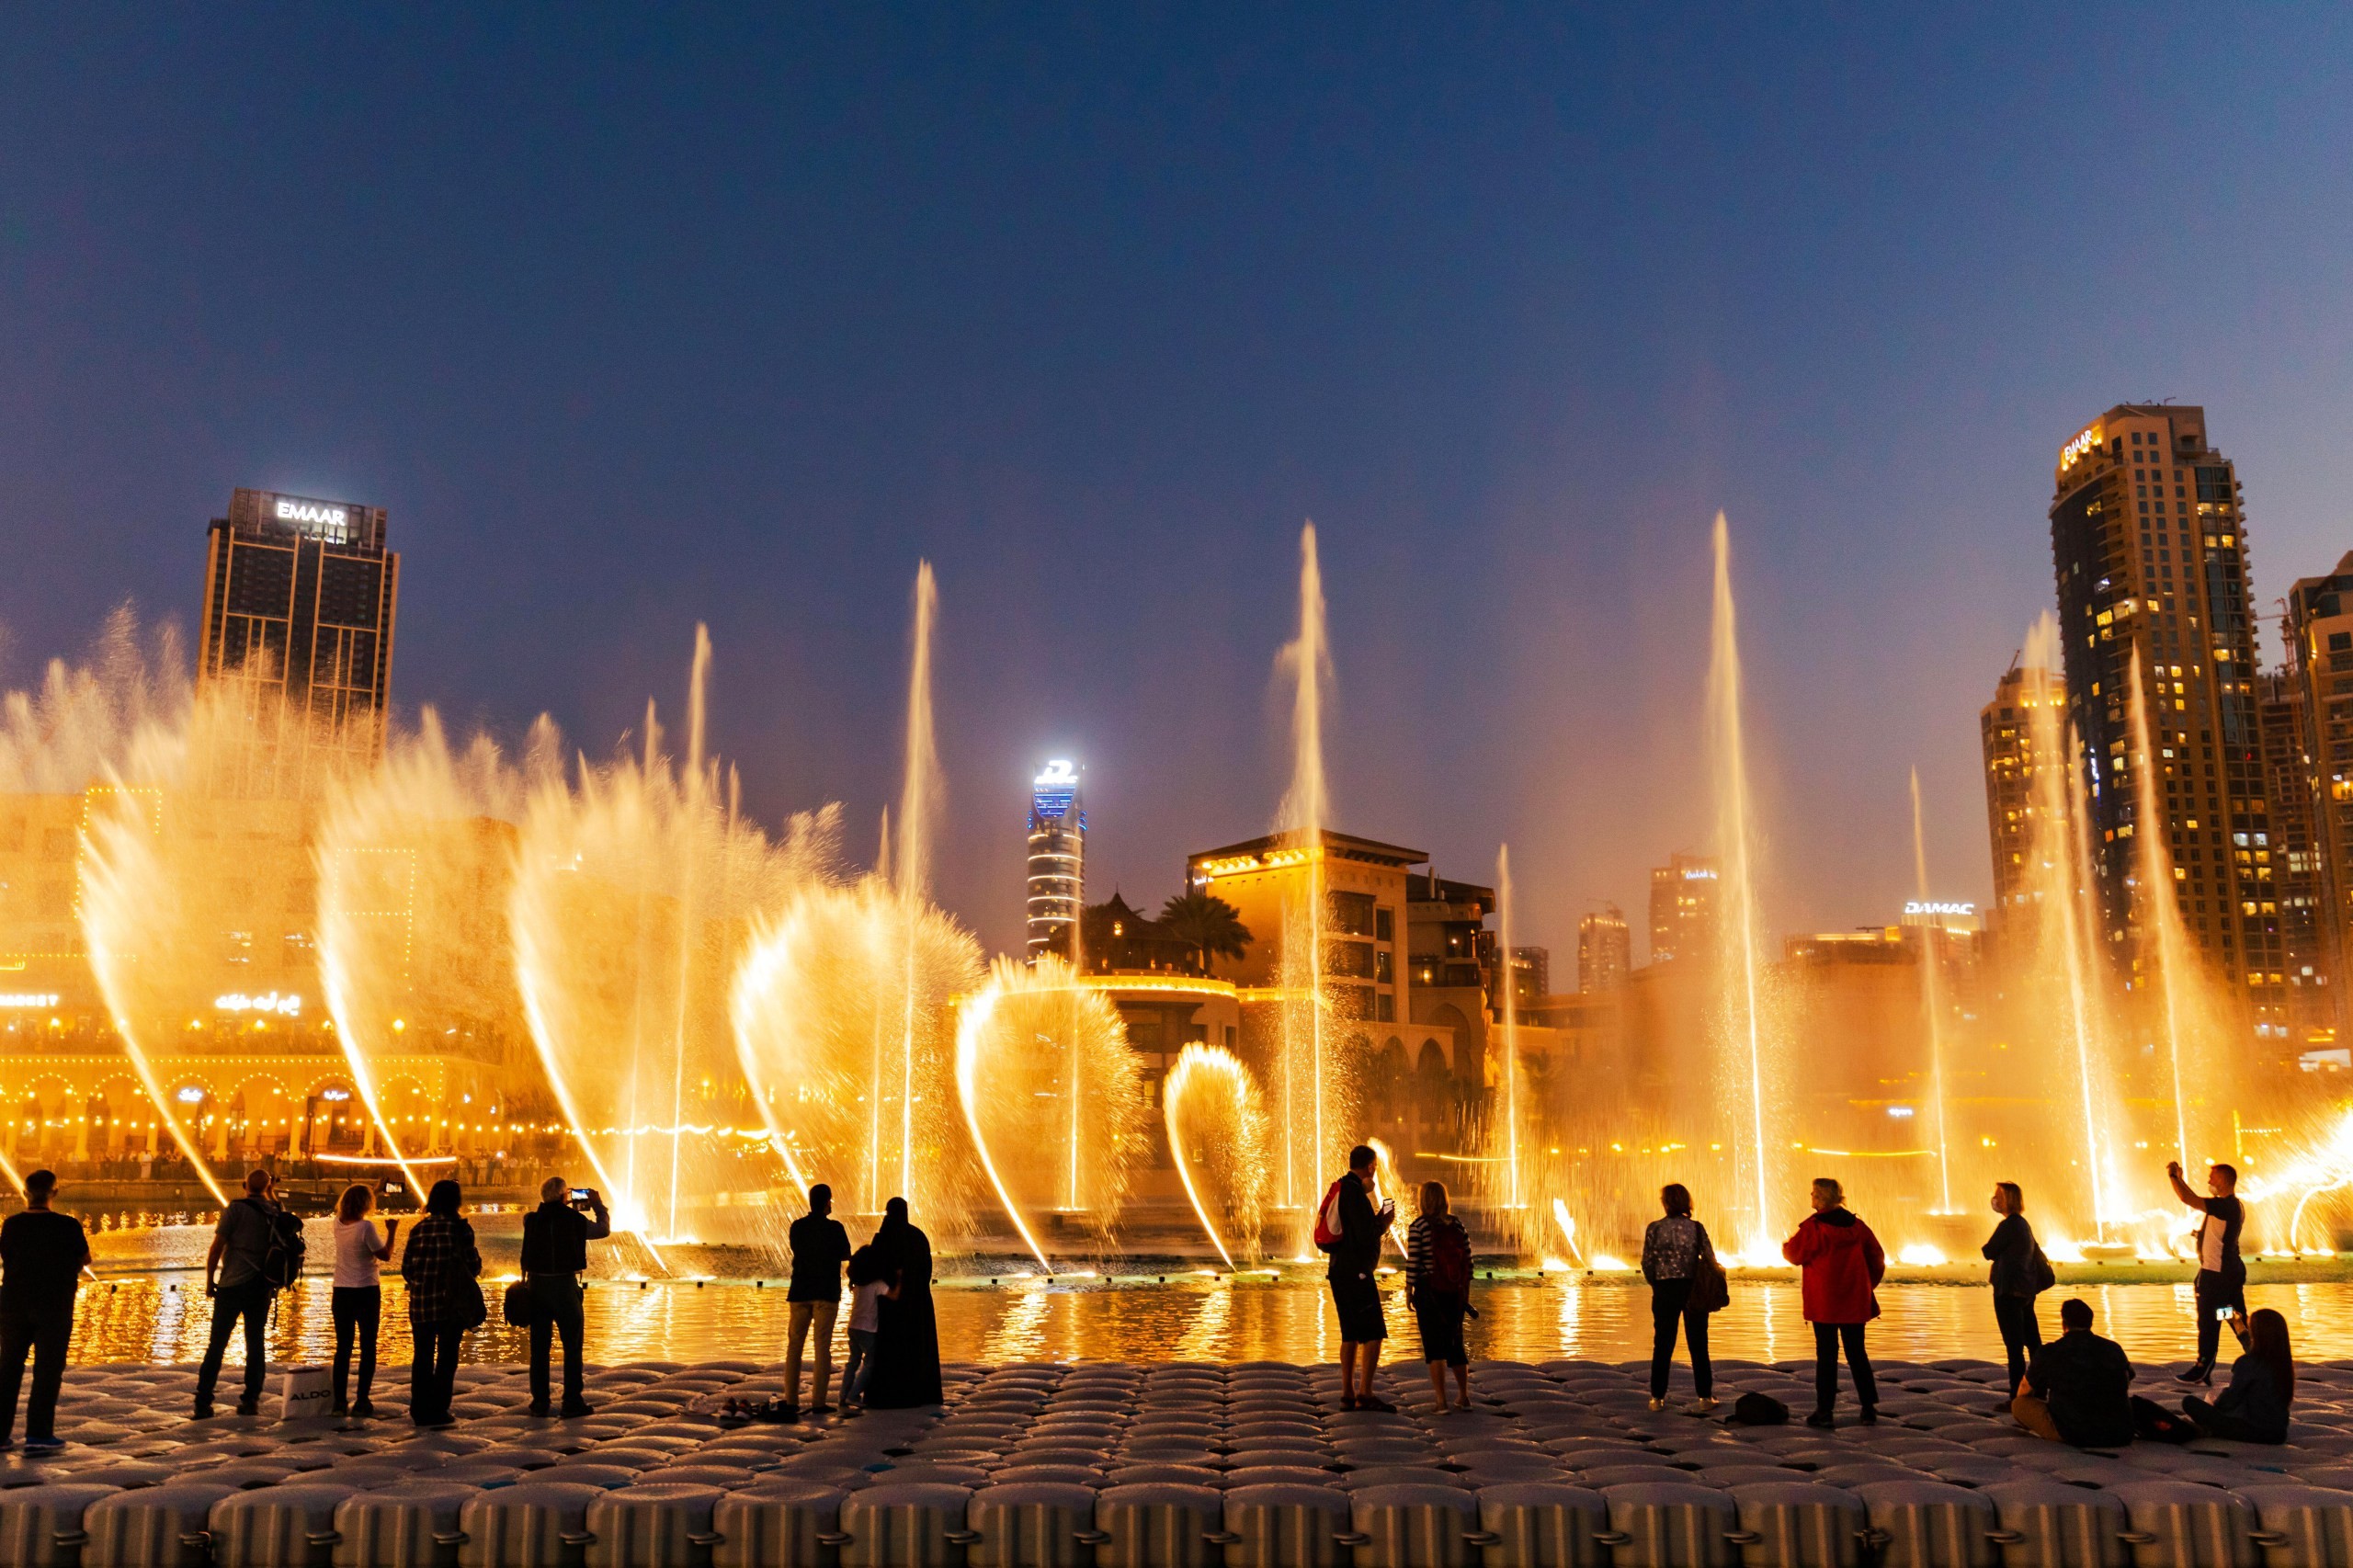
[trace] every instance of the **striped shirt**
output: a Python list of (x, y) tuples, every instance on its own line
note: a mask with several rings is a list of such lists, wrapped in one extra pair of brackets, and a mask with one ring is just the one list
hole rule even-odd
[(1460, 1222), (1451, 1214), (1435, 1217), (1421, 1216), (1413, 1221), (1408, 1229), (1406, 1241), (1407, 1257), (1405, 1273), (1409, 1286), (1417, 1288), (1427, 1283), (1432, 1260), (1436, 1228), (1443, 1226), (1460, 1229)]

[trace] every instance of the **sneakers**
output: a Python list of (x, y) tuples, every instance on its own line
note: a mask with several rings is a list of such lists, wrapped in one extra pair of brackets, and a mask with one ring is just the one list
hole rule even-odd
[(1718, 1406), (1719, 1402), (1712, 1397), (1702, 1397), (1694, 1400), (1686, 1409), (1686, 1414), (1694, 1416), (1705, 1416), (1711, 1415)]
[(1648, 1400), (1648, 1409), (1654, 1413), (1665, 1412), (1667, 1408), (1667, 1401), (1664, 1396), (1654, 1395)]
[(537, 1419), (552, 1419), (554, 1413), (552, 1407), (547, 1403), (535, 1403), (529, 1407), (529, 1416)]
[(595, 1414), (594, 1407), (583, 1402), (567, 1402), (561, 1408), (561, 1417), (567, 1419), (574, 1419), (586, 1417)]
[(205, 1420), (212, 1418), (215, 1415), (215, 1408), (210, 1402), (198, 1402), (192, 1408), (191, 1420)]
[(343, 1401), (335, 1401), (331, 1405), (329, 1413), (330, 1417), (336, 1418), (347, 1418), (350, 1413), (347, 1403)]
[(1836, 1424), (1832, 1413), (1824, 1410), (1817, 1410), (1806, 1415), (1804, 1423), (1807, 1426), (1826, 1429), (1834, 1428)]
[(1877, 1425), (1876, 1405), (1864, 1405), (1859, 1411), (1858, 1419), (1859, 1424), (1867, 1426)]
[(64, 1439), (52, 1436), (48, 1437), (28, 1438), (24, 1444), (24, 1451), (28, 1454), (52, 1454), (63, 1450), (67, 1445)]
[(254, 1416), (259, 1415), (259, 1403), (257, 1399), (241, 1399), (236, 1407), (236, 1414), (243, 1416)]
[(377, 1412), (370, 1399), (363, 1395), (351, 1406), (351, 1416), (361, 1419), (372, 1418)]
[(1381, 1413), (1396, 1413), (1397, 1406), (1376, 1396), (1365, 1395), (1358, 1397), (1355, 1408)]
[(2195, 1363), (2177, 1376), (2177, 1381), (2185, 1384), (2211, 1386), (2211, 1366), (2204, 1363)]

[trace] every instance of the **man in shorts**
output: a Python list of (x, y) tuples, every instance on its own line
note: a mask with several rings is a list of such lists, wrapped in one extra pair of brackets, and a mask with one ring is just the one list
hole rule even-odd
[(1373, 1374), (1386, 1334), (1383, 1309), (1375, 1277), (1382, 1239), (1396, 1218), (1394, 1200), (1384, 1199), (1376, 1210), (1373, 1201), (1378, 1159), (1372, 1148), (1359, 1144), (1349, 1153), (1349, 1172), (1336, 1183), (1336, 1238), (1330, 1250), (1327, 1277), (1337, 1313), (1343, 1344), (1341, 1357), (1343, 1408), (1390, 1412), (1395, 1407), (1373, 1394)]

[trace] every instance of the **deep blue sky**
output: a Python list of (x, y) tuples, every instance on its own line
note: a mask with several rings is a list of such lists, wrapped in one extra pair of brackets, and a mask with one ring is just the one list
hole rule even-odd
[(2118, 400), (2201, 402), (2245, 479), (2260, 601), (2348, 548), (2353, 24), (2322, 8), (1713, 9), (1071, 8), (121, 7), (15, 6), (0, 17), (0, 610), (8, 684), (84, 644), (112, 603), (193, 619), (205, 523), (240, 483), (385, 504), (405, 563), (395, 696), (513, 735), (541, 708), (601, 752), (656, 698), (677, 706), (697, 619), (716, 637), (715, 733), (762, 815), (840, 798), (862, 853), (895, 780), (908, 589), (918, 556), (939, 570), (945, 899), (995, 945), (1017, 942), (1022, 788), (1037, 757), (1067, 747), (1089, 763), (1097, 895), (1172, 892), (1183, 854), (1264, 829), (1286, 770), (1270, 661), (1289, 631), (1298, 525), (1322, 529), (1339, 684), (1331, 769), (1343, 825), (1435, 850), (1445, 873), (1483, 876), (1511, 840), (1528, 937), (1573, 949), (1575, 915), (1599, 897), (1639, 908), (1648, 863), (1708, 838), (1697, 742), (1712, 512), (1732, 517), (1782, 926), (1840, 926), (1887, 918), (1911, 881), (1904, 770), (1922, 767), (1939, 891), (1976, 897), (1990, 882), (1974, 714), (2052, 589), (2044, 513), (2057, 446)]

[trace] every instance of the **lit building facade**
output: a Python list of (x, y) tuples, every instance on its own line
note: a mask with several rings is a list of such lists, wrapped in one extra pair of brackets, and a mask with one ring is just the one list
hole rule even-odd
[(1610, 991), (1623, 985), (1631, 969), (1631, 928), (1621, 910), (1613, 904), (1580, 919), (1578, 939), (1578, 992), (1589, 994)]
[(1720, 868), (1715, 858), (1676, 853), (1666, 865), (1651, 870), (1649, 961), (1654, 965), (1670, 961), (1711, 962), (1719, 950)]
[[(2308, 762), (2305, 791), (2317, 902), (2314, 941), (2324, 970), (2336, 983), (2338, 1010), (2346, 1007), (2346, 977), (2353, 977), (2353, 553), (2347, 553), (2329, 574), (2299, 580), (2289, 593), (2286, 626), (2293, 662), (2288, 670), (2299, 710), (2299, 736)], [(2335, 1022), (2342, 1032), (2353, 1020), (2340, 1017)]]
[[(2028, 857), (2032, 852), (2034, 792), (2040, 768), (2066, 768), (2065, 756), (2039, 756), (2035, 733), (2036, 709), (2058, 709), (2059, 720), (2051, 732), (2064, 736), (2066, 688), (2063, 675), (2029, 666), (2015, 658), (1980, 715), (1982, 757), (1984, 773), (1995, 895), (1993, 923), (1998, 931), (2005, 915), (2031, 897)], [(2071, 792), (2062, 789), (2061, 799), (2067, 800)]]
[[(2131, 899), (2145, 834), (2159, 834), (2172, 862), (2182, 925), (2211, 971), (2249, 1004), (2258, 1035), (2285, 1037), (2287, 962), (2279, 905), (2279, 881), (2255, 684), (2257, 672), (2240, 488), (2231, 461), (2209, 443), (2202, 407), (2120, 404), (2088, 426), (2063, 448), (2055, 469), (2051, 523), (2069, 712), (2084, 748), (2090, 845), (2108, 946), (2134, 982), (2147, 973), (2152, 956)], [(2143, 755), (2131, 702), (2136, 673), (2147, 704), (2148, 755)]]
[(1068, 759), (1049, 760), (1033, 779), (1028, 826), (1026, 955), (1030, 962), (1050, 949), (1067, 953), (1070, 936), (1076, 929), (1084, 905), (1086, 816), (1078, 770)]
[(382, 755), (398, 597), (399, 556), (386, 548), (385, 509), (241, 488), (233, 491), (228, 516), (210, 524), (198, 673), (199, 687), (227, 698), (236, 740), (221, 749), (211, 787), (220, 793), (257, 798), (305, 798), (341, 766), (370, 766)]

